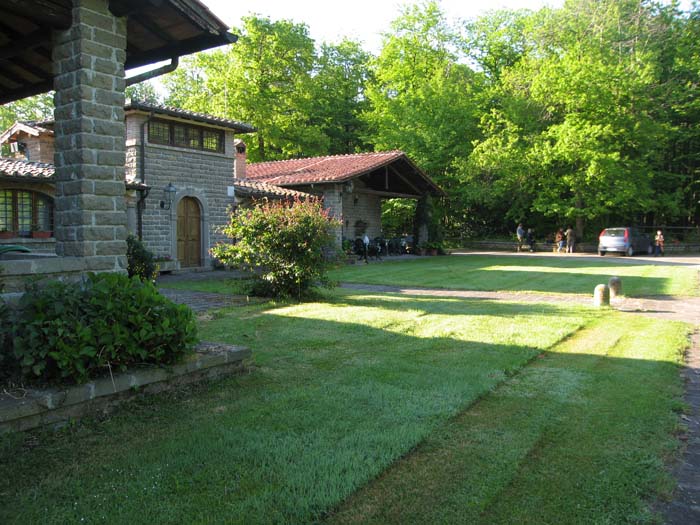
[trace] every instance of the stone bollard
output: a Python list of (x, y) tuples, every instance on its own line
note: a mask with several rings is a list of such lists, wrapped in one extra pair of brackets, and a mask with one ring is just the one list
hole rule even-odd
[(618, 296), (622, 295), (622, 280), (618, 277), (611, 277), (609, 280), (608, 285), (610, 292), (610, 298), (613, 299)]
[(594, 293), (593, 304), (595, 307), (609, 306), (610, 302), (610, 288), (604, 284), (600, 284), (595, 287)]

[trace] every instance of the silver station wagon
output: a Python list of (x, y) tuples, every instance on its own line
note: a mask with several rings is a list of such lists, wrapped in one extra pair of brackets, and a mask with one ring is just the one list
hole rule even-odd
[(652, 243), (649, 235), (636, 228), (630, 227), (615, 227), (613, 228), (607, 228), (602, 231), (599, 237), (598, 254), (602, 256), (609, 252), (615, 252), (630, 256), (636, 253), (647, 254), (652, 254)]

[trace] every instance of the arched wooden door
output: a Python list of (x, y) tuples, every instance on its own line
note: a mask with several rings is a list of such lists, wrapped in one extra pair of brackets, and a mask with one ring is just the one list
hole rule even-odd
[(181, 267), (190, 267), (201, 266), (201, 214), (200, 207), (196, 199), (191, 197), (184, 197), (179, 201), (177, 211), (177, 254)]

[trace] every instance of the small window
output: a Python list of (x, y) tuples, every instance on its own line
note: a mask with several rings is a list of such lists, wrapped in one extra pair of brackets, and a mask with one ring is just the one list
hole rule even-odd
[(156, 143), (163, 144), (170, 144), (170, 127), (167, 122), (159, 121), (152, 121), (149, 125), (149, 141)]
[(219, 152), (223, 152), (223, 142), (222, 133), (219, 131), (207, 130), (203, 130), (203, 149), (208, 151)]
[(224, 149), (224, 132), (220, 130), (214, 130), (205, 128), (201, 126), (158, 120), (152, 120), (149, 126), (149, 141), (159, 144), (163, 144), (183, 148), (223, 153)]
[(30, 237), (32, 230), (45, 231), (53, 231), (53, 199), (46, 195), (32, 191), (20, 190), (0, 190), (0, 231), (10, 231), (21, 237)]

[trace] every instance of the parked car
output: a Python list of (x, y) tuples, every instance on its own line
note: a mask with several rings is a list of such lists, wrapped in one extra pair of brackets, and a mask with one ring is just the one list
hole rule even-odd
[(652, 254), (652, 243), (649, 235), (636, 228), (630, 227), (615, 227), (613, 228), (607, 228), (602, 231), (599, 237), (598, 254), (602, 256), (609, 252), (618, 252), (624, 255), (633, 256), (635, 253)]

